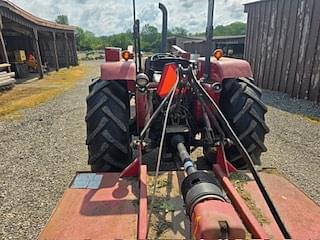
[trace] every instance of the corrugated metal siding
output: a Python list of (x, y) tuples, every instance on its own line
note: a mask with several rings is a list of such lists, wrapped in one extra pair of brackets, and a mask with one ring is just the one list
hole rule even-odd
[(250, 62), (258, 85), (263, 88), (289, 93), (293, 97), (320, 102), (320, 0), (266, 0), (245, 5), (245, 10), (248, 14), (248, 18), (247, 35), (245, 44), (245, 58)]

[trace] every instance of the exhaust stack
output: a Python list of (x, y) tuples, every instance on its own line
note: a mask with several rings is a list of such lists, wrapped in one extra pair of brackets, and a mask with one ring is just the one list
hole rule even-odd
[(206, 47), (205, 66), (205, 74), (204, 72), (205, 81), (209, 82), (210, 80), (210, 62), (212, 51), (212, 47), (213, 29), (213, 23), (214, 5), (214, 0), (208, 0), (208, 14), (207, 19), (206, 38)]
[(162, 53), (166, 53), (167, 51), (167, 23), (168, 17), (167, 10), (164, 4), (160, 3), (159, 4), (159, 8), (162, 12), (163, 15), (162, 20), (162, 36), (161, 47), (160, 52)]

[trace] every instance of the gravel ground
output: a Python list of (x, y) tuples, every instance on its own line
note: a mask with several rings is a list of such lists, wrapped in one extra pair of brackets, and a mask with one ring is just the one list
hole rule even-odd
[(267, 123), (270, 129), (270, 133), (266, 136), (266, 144), (268, 148), (268, 152), (264, 153), (263, 158), (263, 164), (268, 167), (275, 167), (279, 170), (315, 201), (320, 204), (320, 125), (320, 106), (308, 101), (291, 99), (285, 94), (269, 91), (264, 91), (263, 99), (266, 104), (268, 104)]
[[(87, 153), (85, 143), (85, 125), (83, 120), (85, 113), (85, 98), (87, 94), (87, 88), (88, 80), (83, 80), (78, 82), (75, 88), (51, 101), (32, 109), (26, 110), (23, 118), (19, 121), (5, 122), (0, 122), (0, 149), (1, 155), (0, 178), (0, 239), (35, 239), (41, 229), (47, 221), (55, 205), (77, 170), (87, 170)], [(301, 188), (316, 201), (320, 203), (319, 181), (320, 161), (320, 122), (313, 121), (303, 115), (320, 117), (320, 107), (304, 101), (294, 101), (281, 94), (265, 91), (265, 102), (270, 106), (267, 119), (271, 131), (268, 135), (266, 141), (269, 150), (263, 157), (265, 166), (271, 166), (276, 167)]]
[(75, 88), (59, 96), (55, 99), (32, 109), (24, 111), (24, 116), (20, 121), (0, 122), (0, 150), (1, 154), (0, 179), (0, 239), (35, 239), (41, 229), (47, 221), (55, 205), (77, 170), (87, 170), (87, 152), (85, 142), (85, 126), (84, 122), (85, 108), (85, 98), (87, 91), (88, 80), (96, 74), (78, 82)]

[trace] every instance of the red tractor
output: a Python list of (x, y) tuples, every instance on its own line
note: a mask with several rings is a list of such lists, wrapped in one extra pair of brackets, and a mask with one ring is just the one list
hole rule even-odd
[[(108, 61), (101, 66), (101, 78), (93, 81), (89, 87), (89, 95), (87, 99), (87, 142), (89, 153), (89, 162), (94, 172), (107, 171), (120, 171), (129, 165), (134, 158), (132, 154), (131, 144), (133, 135), (139, 136), (150, 118), (159, 106), (163, 106), (163, 101), (173, 86), (175, 79), (170, 81), (164, 77), (163, 73), (166, 66), (174, 64), (178, 68), (188, 68), (193, 65), (189, 60), (166, 53), (157, 53), (146, 59), (143, 73), (139, 65), (138, 73), (133, 60), (120, 60), (118, 49), (110, 49), (106, 51)], [(221, 57), (218, 50), (213, 56), (212, 45), (209, 40), (208, 57), (210, 64), (203, 58), (199, 58), (192, 72), (196, 75), (197, 80), (219, 107), (224, 115), (252, 158), (255, 164), (260, 165), (260, 155), (267, 150), (264, 144), (264, 136), (269, 130), (265, 122), (264, 116), (267, 111), (267, 106), (261, 101), (261, 90), (255, 85), (252, 72), (249, 63), (243, 60)], [(170, 130), (170, 135), (174, 135), (176, 129), (178, 134), (181, 129), (187, 132), (186, 137), (188, 141), (187, 147), (203, 147), (205, 155), (209, 154), (214, 157), (215, 147), (222, 139), (227, 145), (226, 152), (228, 160), (238, 169), (246, 168), (247, 164), (236, 147), (232, 139), (225, 134), (223, 130), (209, 121), (206, 111), (200, 101), (196, 96), (193, 87), (180, 78), (167, 126)], [(159, 147), (165, 112), (163, 107), (149, 125), (147, 149)], [(135, 108), (129, 106), (134, 98)], [(111, 56), (115, 52), (117, 62)], [(212, 164), (213, 158), (207, 158)], [(195, 138), (200, 134), (201, 140)], [(165, 140), (170, 142), (170, 137)], [(170, 147), (165, 149), (170, 151)]]
[[(92, 172), (78, 172), (54, 212), (47, 225), (40, 235), (38, 239), (152, 239), (156, 238), (173, 239), (275, 239), (291, 238), (291, 234), (298, 239), (320, 236), (317, 218), (320, 213), (319, 207), (286, 180), (278, 175), (258, 174), (255, 165), (260, 165), (260, 154), (267, 150), (264, 144), (264, 137), (269, 130), (265, 122), (266, 105), (261, 101), (261, 90), (254, 84), (253, 75), (249, 63), (243, 60), (222, 57), (222, 50), (212, 50), (213, 14), (214, 0), (209, 0), (207, 35), (207, 55), (194, 63), (187, 59), (166, 52), (166, 8), (160, 3), (160, 8), (164, 14), (163, 23), (162, 51), (147, 58), (143, 67), (140, 50), (139, 31), (139, 21), (135, 19), (135, 62), (130, 52), (112, 48), (106, 48), (106, 62), (101, 65), (101, 77), (92, 81), (87, 99), (87, 142)], [(250, 169), (250, 175), (244, 174), (250, 183), (235, 187), (229, 178), (231, 173), (236, 173), (238, 169)], [(199, 147), (203, 148), (203, 153), (206, 164), (193, 161), (190, 154)], [(250, 203), (249, 208), (238, 192), (239, 188), (243, 191), (249, 191), (255, 201), (245, 196)], [(171, 234), (160, 236), (167, 223), (168, 214), (170, 218)], [(158, 150), (156, 162), (144, 157), (153, 149)], [(160, 217), (163, 221), (153, 222), (154, 215)], [(163, 175), (168, 176), (165, 182), (158, 181)], [(302, 227), (295, 226), (297, 216)], [(305, 208), (295, 208), (297, 201)], [(184, 50), (180, 50), (181, 55), (188, 56)], [(165, 192), (166, 196), (159, 196), (160, 191)], [(151, 232), (154, 228), (158, 229), (155, 234)], [(267, 218), (259, 219), (266, 214)]]

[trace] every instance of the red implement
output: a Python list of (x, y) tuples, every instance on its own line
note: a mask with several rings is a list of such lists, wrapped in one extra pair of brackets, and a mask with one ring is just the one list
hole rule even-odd
[[(108, 173), (98, 174), (78, 173), (71, 185), (65, 192), (61, 200), (53, 213), (46, 226), (39, 236), (39, 240), (51, 240), (62, 239), (66, 240), (83, 239), (137, 239), (138, 212), (138, 207), (137, 202), (139, 195), (138, 181), (134, 179), (119, 179), (119, 173)], [(97, 187), (99, 189), (89, 189)]]
[[(319, 206), (285, 178), (278, 174), (270, 174), (261, 172), (260, 175), (268, 192), (270, 195), (276, 207), (291, 235), (292, 239), (320, 239), (320, 224), (319, 220), (320, 216), (320, 210)], [(266, 203), (264, 202), (261, 194), (258, 190), (256, 183), (253, 181), (249, 181), (245, 186), (245, 190), (249, 192), (251, 196), (255, 201), (257, 207), (260, 208), (267, 218), (271, 221), (263, 226), (268, 233), (272, 235), (275, 239), (279, 239), (281, 235), (277, 227), (274, 222), (271, 214), (267, 207)]]
[(217, 200), (207, 200), (196, 205), (192, 217), (192, 231), (194, 239), (245, 239), (246, 231), (240, 219), (232, 205), (230, 203), (224, 202)]

